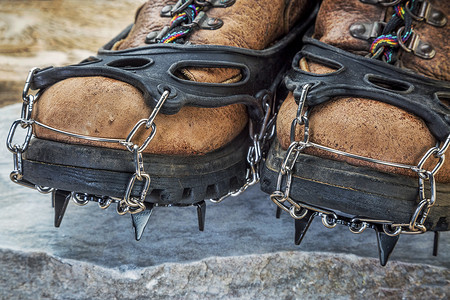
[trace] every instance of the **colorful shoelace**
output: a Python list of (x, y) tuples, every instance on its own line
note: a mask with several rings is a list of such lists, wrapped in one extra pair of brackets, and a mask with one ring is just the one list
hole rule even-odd
[[(412, 18), (408, 12), (407, 14), (405, 7), (407, 7), (411, 10), (414, 8), (415, 0), (405, 2), (401, 2), (393, 8), (395, 12), (390, 20), (386, 25), (381, 35), (373, 41), (370, 50), (371, 54), (376, 58), (383, 56), (388, 63), (395, 63), (398, 55), (398, 49), (400, 48), (399, 37), (404, 44), (411, 37), (413, 28), (412, 27)], [(404, 29), (401, 33), (397, 31), (404, 25)], [(396, 34), (401, 34), (400, 37)]]
[(169, 30), (167, 34), (158, 42), (161, 43), (183, 43), (186, 37), (190, 34), (193, 29), (193, 27), (182, 26), (182, 24), (187, 24), (192, 23), (202, 9), (203, 8), (191, 3), (186, 9), (172, 17)]

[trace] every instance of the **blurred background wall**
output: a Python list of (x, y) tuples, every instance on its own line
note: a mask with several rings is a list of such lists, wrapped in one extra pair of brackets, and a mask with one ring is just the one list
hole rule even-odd
[(0, 107), (9, 104), (21, 102), (21, 93), (28, 71), (33, 67), (58, 66), (76, 63), (89, 56), (95, 54), (96, 50), (120, 32), (128, 25), (133, 23), (136, 9), (146, 0), (0, 0)]

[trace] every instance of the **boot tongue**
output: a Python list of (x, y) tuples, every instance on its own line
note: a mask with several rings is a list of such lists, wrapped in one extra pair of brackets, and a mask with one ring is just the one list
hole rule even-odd
[[(228, 7), (209, 8), (206, 12), (207, 17), (213, 20), (218, 19), (223, 20), (223, 26), (216, 30), (197, 29), (182, 37), (183, 41), (187, 40), (193, 44), (207, 44), (231, 46), (252, 49), (263, 49), (278, 38), (284, 35), (289, 28), (306, 13), (307, 2), (303, 0), (241, 0)], [(183, 17), (189, 21), (195, 18), (193, 9), (189, 8), (185, 12), (193, 15), (186, 17), (181, 14), (171, 18), (161, 17), (161, 13), (167, 5), (175, 5), (178, 1), (159, 1), (149, 1), (142, 6), (137, 15), (135, 24), (127, 37), (115, 45), (114, 49), (120, 50), (149, 45), (145, 42), (149, 34), (155, 31), (159, 31), (170, 24), (177, 24)], [(187, 68), (180, 71), (184, 78), (196, 81), (220, 83), (232, 82), (239, 79), (240, 70), (236, 69), (200, 68)], [(174, 36), (173, 32), (164, 36), (166, 41), (177, 41), (170, 39)], [(226, 1), (211, 1), (221, 3)], [(289, 22), (285, 25), (287, 19)]]
[[(193, 19), (202, 11), (201, 7), (190, 5), (185, 10), (171, 18), (161, 16), (161, 12), (165, 11), (167, 7), (173, 6), (177, 5), (177, 1), (149, 1), (142, 6), (137, 12), (134, 26), (126, 38), (115, 45), (114, 49), (121, 50), (149, 45), (149, 39), (155, 38), (152, 34), (158, 35), (161, 31), (165, 30), (165, 34), (161, 36), (159, 42), (164, 43), (185, 42), (193, 30), (185, 30), (177, 24), (186, 23), (192, 23)], [(192, 81), (218, 83), (226, 81), (235, 78), (238, 82), (240, 70), (227, 69), (185, 68), (178, 72), (178, 76)], [(169, 25), (173, 25), (173, 29), (169, 29)]]
[[(214, 30), (204, 29), (193, 30), (186, 36), (181, 32), (179, 42), (189, 41), (193, 44), (203, 44), (222, 45), (253, 49), (263, 49), (276, 40), (286, 34), (295, 23), (311, 10), (312, 5), (303, 0), (241, 0), (237, 1), (227, 0), (209, 0), (219, 6), (206, 9), (194, 3), (206, 1), (195, 1), (184, 10), (172, 18), (161, 16), (169, 5), (175, 6), (178, 1), (149, 1), (143, 5), (137, 14), (134, 26), (126, 39), (116, 45), (115, 49), (120, 50), (148, 45), (146, 41), (147, 36), (153, 32), (160, 32), (164, 27), (172, 25), (176, 27), (182, 23), (191, 24), (195, 16), (204, 12), (207, 20), (206, 25), (214, 27), (215, 23), (223, 25), (219, 28)], [(163, 42), (176, 42), (175, 33), (170, 30), (164, 37)], [(224, 3), (230, 6), (220, 7)]]
[(134, 25), (128, 35), (124, 40), (120, 41), (115, 45), (114, 49), (119, 50), (124, 50), (129, 48), (133, 48), (147, 45), (145, 42), (147, 35), (151, 32), (159, 30), (168, 24), (168, 19), (160, 16), (160, 13), (164, 6), (169, 5), (173, 5), (178, 1), (149, 1), (141, 6), (137, 11)]
[(235, 0), (223, 0), (218, 4), (212, 4), (206, 1), (194, 1), (182, 0), (180, 1), (150, 1), (145, 4), (138, 10), (133, 28), (127, 38), (123, 41), (115, 48), (118, 50), (159, 43), (178, 43), (183, 44), (189, 41), (193, 33), (200, 30), (210, 30), (215, 31), (223, 26), (223, 21), (218, 18), (212, 18), (208, 16), (211, 10), (215, 10), (214, 6), (218, 6), (220, 12), (229, 6), (234, 4)]

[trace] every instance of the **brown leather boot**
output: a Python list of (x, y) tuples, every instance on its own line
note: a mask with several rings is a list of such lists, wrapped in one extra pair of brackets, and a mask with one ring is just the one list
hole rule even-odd
[(282, 105), (277, 118), (277, 140), (273, 143), (262, 177), (262, 190), (272, 193), (271, 198), (281, 209), (288, 211), (296, 220), (296, 244), (300, 242), (312, 219), (319, 213), (326, 227), (333, 227), (338, 223), (348, 225), (353, 232), (362, 232), (367, 226), (376, 229), (379, 237), (381, 261), (384, 265), (400, 233), (447, 230), (450, 216), (450, 160), (444, 160), (450, 137), (449, 82), (450, 77), (448, 57), (449, 47), (446, 38), (450, 33), (447, 17), (450, 12), (449, 4), (444, 1), (374, 1), (368, 0), (326, 1), (322, 3), (316, 22), (313, 38), (305, 38), (305, 48), (294, 58), (293, 69), (284, 81), (291, 92)]
[[(182, 0), (178, 1), (149, 1), (138, 10), (135, 23), (101, 49), (96, 57), (91, 57), (78, 65), (38, 70), (31, 73), (29, 80), (33, 89), (39, 90), (39, 97), (28, 96), (28, 87), (24, 92), (27, 114), (20, 123), (25, 128), (32, 124), (35, 137), (27, 149), (10, 148), (21, 162), (23, 153), (23, 167), (16, 166), (13, 180), (33, 186), (44, 186), (54, 188), (54, 199), (64, 209), (72, 191), (74, 199), (82, 204), (90, 200), (98, 201), (103, 208), (112, 202), (118, 202), (118, 214), (143, 212), (148, 217), (153, 205), (197, 205), (199, 209), (199, 227), (203, 230), (204, 198), (213, 198), (219, 201), (225, 196), (241, 191), (258, 180), (259, 145), (264, 139), (264, 130), (271, 112), (273, 95), (298, 42), (314, 17), (315, 4), (302, 0), (238, 0)], [(134, 224), (141, 233), (144, 225)]]

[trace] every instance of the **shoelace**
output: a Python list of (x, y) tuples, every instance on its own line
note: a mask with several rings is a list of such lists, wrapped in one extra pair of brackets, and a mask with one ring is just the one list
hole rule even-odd
[[(191, 4), (185, 9), (181, 12), (172, 17), (169, 30), (167, 34), (158, 42), (161, 43), (184, 43), (185, 38), (190, 34), (193, 29), (193, 27), (182, 26), (182, 24), (187, 24), (192, 23), (198, 14), (202, 9), (202, 7), (195, 4)], [(183, 3), (184, 3), (188, 0), (184, 0)]]
[[(410, 11), (414, 8), (415, 0), (405, 2), (402, 2), (394, 7), (395, 12), (379, 37), (374, 40), (371, 46), (370, 51), (373, 57), (376, 58), (383, 56), (387, 62), (392, 64), (397, 61), (398, 49), (400, 48), (399, 37), (404, 44), (411, 36), (413, 27), (412, 26), (412, 17), (406, 11), (405, 7), (409, 7)], [(400, 38), (397, 34), (399, 29), (404, 25), (404, 29), (401, 33)]]

